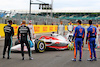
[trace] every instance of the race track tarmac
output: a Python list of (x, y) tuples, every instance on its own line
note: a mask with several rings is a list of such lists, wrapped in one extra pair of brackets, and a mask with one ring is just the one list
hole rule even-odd
[[(51, 50), (50, 52), (50, 50), (46, 51), (43, 53), (37, 53), (33, 52), (32, 57), (34, 58), (33, 60), (29, 60), (28, 54), (26, 52), (25, 55), (25, 59), (24, 61), (20, 59), (22, 59), (22, 58), (20, 53), (11, 53), (11, 58), (13, 58), (9, 60), (5, 59), (2, 59), (2, 54), (4, 42), (3, 40), (1, 41), (0, 42), (0, 67), (100, 67), (100, 51), (97, 51), (97, 59), (98, 57), (97, 61), (93, 61), (91, 62), (86, 60), (89, 58), (89, 51), (87, 50), (83, 50), (83, 57), (81, 62), (78, 61), (79, 58), (79, 51), (77, 57), (77, 61), (75, 62), (71, 61), (71, 60), (74, 56), (74, 52), (69, 50), (61, 51), (55, 51)], [(17, 39), (13, 39), (13, 43), (15, 40)], [(86, 45), (85, 48), (87, 49)]]

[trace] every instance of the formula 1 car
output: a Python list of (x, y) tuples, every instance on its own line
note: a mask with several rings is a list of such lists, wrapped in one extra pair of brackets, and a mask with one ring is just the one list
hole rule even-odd
[(70, 41), (68, 42), (72, 42), (71, 44), (68, 44), (68, 49), (70, 50), (74, 50), (74, 42), (73, 42), (72, 41), (73, 37), (73, 33), (69, 32), (65, 37)]
[[(51, 36), (42, 36), (38, 39), (34, 39), (31, 41), (29, 41), (31, 49), (31, 51), (35, 51), (34, 50), (37, 52), (44, 52), (46, 48), (49, 48), (59, 50), (63, 50), (68, 49), (68, 45), (72, 44), (71, 43), (67, 38), (58, 34), (52, 33)], [(18, 43), (18, 44), (12, 47), (11, 50), (12, 51), (21, 51), (21, 44)], [(27, 49), (25, 45), (24, 47), (24, 51), (27, 51)]]

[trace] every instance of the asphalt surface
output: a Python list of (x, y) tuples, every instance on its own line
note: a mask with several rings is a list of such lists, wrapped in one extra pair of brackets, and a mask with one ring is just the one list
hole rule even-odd
[[(56, 51), (50, 50), (46, 51), (43, 53), (37, 53), (33, 52), (32, 57), (34, 58), (33, 60), (29, 60), (28, 54), (26, 52), (25, 54), (25, 58), (24, 62), (23, 60), (20, 59), (22, 59), (21, 54), (22, 53), (11, 53), (11, 58), (10, 60), (6, 59), (2, 59), (2, 55), (4, 43), (4, 40), (0, 40), (0, 67), (100, 67), (100, 63), (99, 65), (100, 61), (100, 52), (98, 48), (97, 55), (97, 59), (98, 57), (97, 61), (95, 61), (91, 62), (86, 60), (89, 58), (89, 51), (87, 50), (87, 46), (85, 43), (85, 47), (83, 51), (83, 57), (81, 62), (78, 61), (79, 58), (79, 51), (77, 57), (77, 61), (75, 62), (71, 61), (71, 60), (74, 56), (74, 52), (69, 50), (60, 51)], [(37, 38), (38, 38), (42, 35), (38, 35)], [(13, 43), (15, 40), (17, 39), (13, 39)]]

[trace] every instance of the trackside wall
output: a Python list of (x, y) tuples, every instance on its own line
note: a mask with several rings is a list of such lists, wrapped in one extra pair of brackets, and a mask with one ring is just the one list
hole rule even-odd
[[(56, 32), (58, 27), (57, 25), (34, 25), (33, 24), (35, 33), (43, 33)], [(4, 26), (8, 25), (6, 24), (0, 24), (0, 35), (1, 37), (5, 36), (3, 28), (4, 28)], [(14, 29), (14, 34), (17, 35), (18, 28), (19, 26), (15, 24), (12, 25), (12, 26)], [(67, 26), (65, 26), (65, 30), (67, 30)]]

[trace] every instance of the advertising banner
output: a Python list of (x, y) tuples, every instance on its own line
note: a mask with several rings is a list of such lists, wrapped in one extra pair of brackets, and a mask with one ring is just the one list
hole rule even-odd
[[(33, 25), (35, 33), (43, 33), (56, 32), (58, 27), (57, 25)], [(3, 31), (4, 26), (8, 25), (6, 24), (0, 24), (0, 36), (5, 36), (4, 33), (4, 29)], [(17, 35), (18, 29), (19, 26), (15, 24), (12, 25), (12, 26), (14, 29), (14, 35)], [(65, 30), (67, 30), (67, 26), (65, 26)]]

